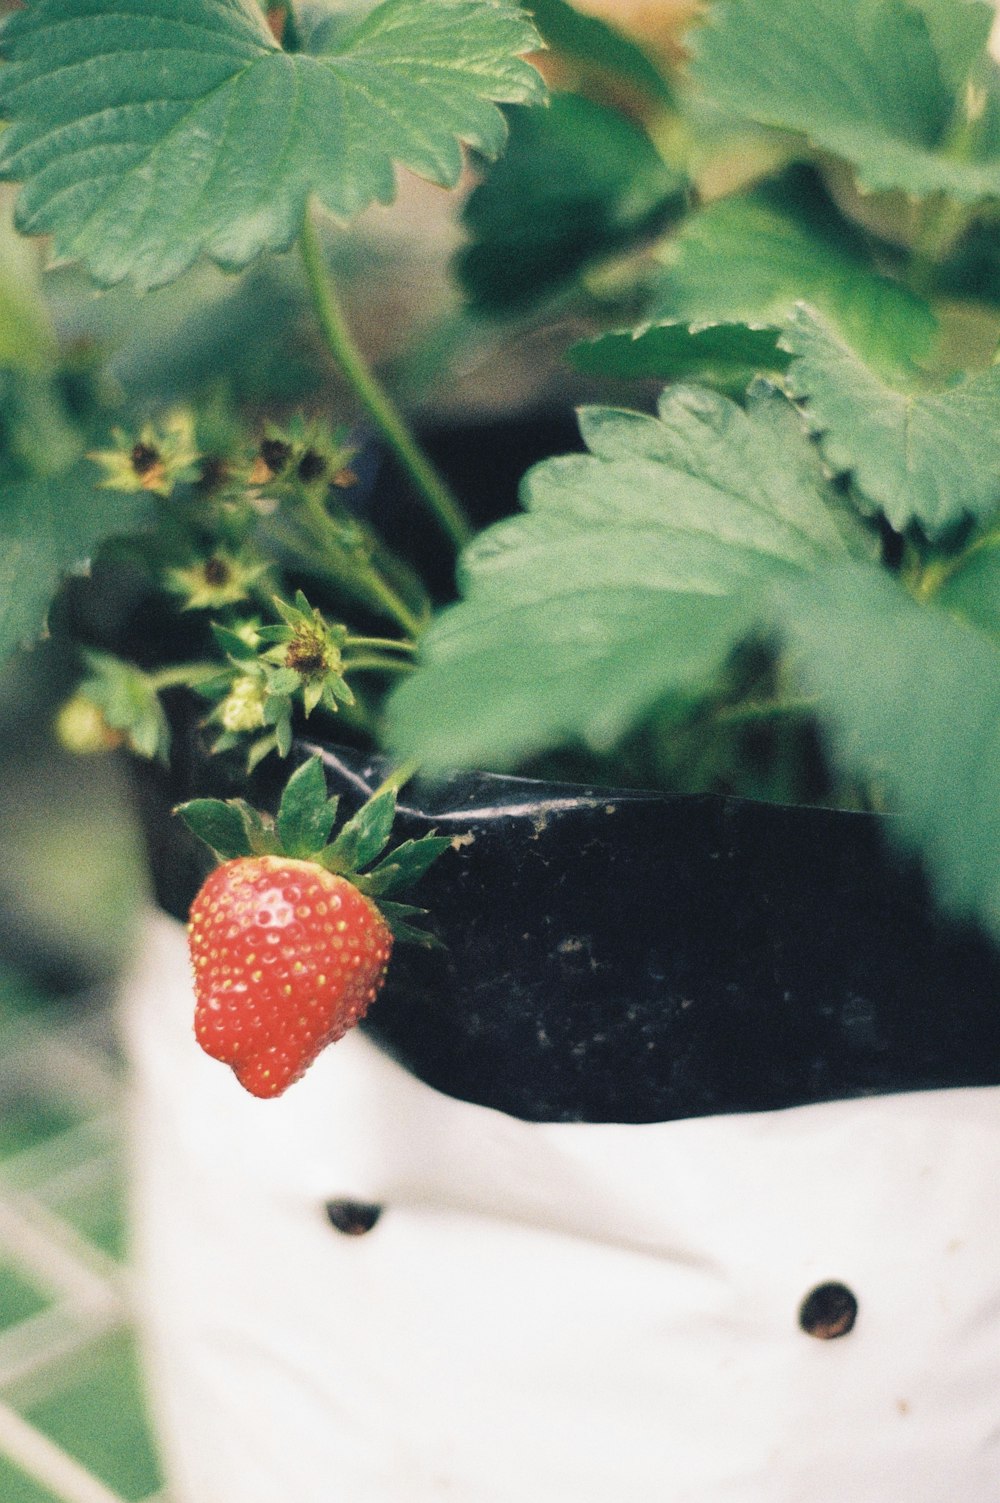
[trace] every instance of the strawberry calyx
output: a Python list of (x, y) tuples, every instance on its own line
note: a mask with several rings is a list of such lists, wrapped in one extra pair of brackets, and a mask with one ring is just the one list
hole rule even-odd
[(397, 787), (390, 783), (378, 790), (334, 833), (340, 799), (329, 797), (321, 758), (313, 756), (293, 773), (284, 788), (275, 817), (257, 810), (242, 799), (196, 799), (178, 806), (174, 811), (221, 862), (252, 856), (275, 856), (311, 862), (348, 881), (376, 905), (395, 939), (431, 946), (439, 942), (416, 922), (427, 916), (425, 909), (395, 901), (395, 896), (411, 887), (452, 843), (451, 838), (432, 833), (388, 849), (396, 811)]

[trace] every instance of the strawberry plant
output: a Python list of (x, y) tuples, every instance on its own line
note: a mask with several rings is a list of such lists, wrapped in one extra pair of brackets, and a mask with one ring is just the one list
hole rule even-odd
[[(994, 358), (1000, 338), (1000, 68), (988, 48), (993, 9), (977, 0), (712, 0), (664, 45), (557, 0), (390, 0), (268, 5), (244, 0), (32, 0), (10, 7), (0, 32), (0, 170), (15, 207), (3, 229), (0, 346), (2, 637), (8, 651), (46, 629), (79, 655), (81, 685), (58, 719), (64, 739), (80, 747), (124, 743), (141, 757), (169, 760), (175, 695), (195, 704), (206, 755), (241, 779), (285, 756), (306, 729), (438, 771), (464, 765), (562, 773), (589, 781), (836, 804), (886, 815), (887, 829), (924, 860), (944, 905), (1000, 933), (1000, 380)], [(530, 470), (502, 520), (479, 527), (478, 483), (459, 496), (428, 458), (412, 421), (463, 377), (543, 335), (560, 346), (564, 383), (583, 393), (580, 452), (550, 454)], [(348, 307), (386, 304), (410, 271), (365, 210), (393, 200), (399, 170), (454, 189), (452, 293), (427, 325), (405, 324), (377, 375)], [(327, 829), (271, 849), (271, 829), (198, 802), (220, 853), (239, 862), (323, 861)], [(391, 457), (410, 520), (390, 539), (364, 503), (372, 441)], [(51, 269), (42, 272), (28, 237), (42, 237)]]

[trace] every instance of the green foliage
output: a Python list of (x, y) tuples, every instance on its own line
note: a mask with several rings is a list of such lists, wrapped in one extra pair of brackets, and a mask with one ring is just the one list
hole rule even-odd
[(676, 103), (674, 91), (664, 73), (635, 40), (602, 18), (577, 11), (567, 0), (531, 0), (530, 11), (545, 42), (565, 58), (581, 66), (585, 71), (608, 75), (613, 80), (629, 84), (662, 108), (671, 109)]
[(694, 34), (693, 80), (714, 104), (758, 124), (801, 133), (811, 145), (846, 159), (868, 191), (899, 190), (922, 198), (940, 192), (969, 203), (1000, 193), (1000, 134), (996, 110), (997, 70), (984, 51), (992, 14), (988, 5), (972, 0), (811, 0), (805, 11), (801, 0), (716, 0), (705, 26)]
[(808, 301), (827, 318), (860, 353), (889, 373), (928, 354), (936, 322), (925, 300), (879, 271), (873, 263), (869, 239), (837, 211), (812, 170), (796, 169), (756, 189), (711, 203), (688, 218), (675, 241), (664, 247), (665, 268), (653, 291), (650, 320), (748, 320), (780, 327), (797, 301)]
[(1000, 639), (1000, 530), (995, 530), (981, 537), (956, 560), (949, 560), (945, 566), (943, 579), (934, 595), (935, 602), (961, 618)]
[(39, 260), (37, 249), (15, 234), (8, 214), (0, 209), (0, 368), (32, 373), (50, 373), (56, 363), (57, 343), (51, 320), (40, 295), (39, 280)]
[(239, 809), (234, 803), (211, 799), (195, 799), (174, 811), (181, 816), (194, 835), (211, 849), (218, 859), (222, 861), (248, 856), (252, 853), (244, 821)]
[(872, 509), (880, 509), (898, 532), (917, 522), (929, 538), (938, 538), (970, 515), (981, 521), (995, 510), (1000, 499), (1000, 366), (975, 375), (941, 391), (901, 390), (884, 382), (805, 308), (797, 310), (782, 341), (795, 358), (785, 379), (792, 396), (804, 403), (830, 466), (851, 475), (855, 488)]
[(67, 571), (84, 566), (101, 541), (110, 534), (130, 528), (145, 512), (143, 501), (93, 489), (94, 470), (82, 457), (75, 465), (55, 475), (0, 479), (0, 654), (8, 655), (19, 643), (36, 638), (42, 628), (49, 603)]
[(88, 673), (80, 685), (80, 694), (97, 706), (110, 730), (119, 733), (135, 754), (148, 760), (167, 761), (170, 745), (169, 728), (153, 678), (134, 666), (106, 653), (91, 651), (86, 654)]
[(995, 10), (986, 0), (940, 0), (911, 0), (923, 15), (938, 61), (942, 76), (947, 85), (957, 91), (962, 88), (981, 61), (995, 18)]
[(838, 761), (883, 789), (891, 815), (888, 828), (924, 854), (936, 877), (941, 898), (956, 911), (979, 916), (1000, 935), (1000, 645), (995, 638), (953, 620), (941, 610), (920, 605), (893, 581), (870, 569), (843, 567), (788, 583), (781, 616), (802, 681), (820, 697), (822, 720)]
[(661, 228), (684, 209), (687, 181), (666, 165), (645, 134), (618, 113), (581, 96), (556, 95), (547, 111), (521, 110), (511, 114), (510, 147), (467, 201), (463, 218), (473, 242), (458, 257), (458, 271), (465, 288), (482, 308), (493, 311), (537, 303), (564, 285), (598, 259), (609, 256)]
[(741, 394), (756, 374), (776, 375), (784, 372), (791, 357), (779, 347), (777, 331), (770, 327), (731, 322), (700, 325), (672, 322), (643, 326), (633, 332), (610, 333), (574, 345), (568, 357), (581, 372), (618, 379), (656, 379), (660, 381), (698, 381), (733, 395)]
[(16, 221), (24, 233), (51, 233), (58, 255), (82, 260), (97, 280), (108, 285), (129, 277), (144, 288), (170, 281), (204, 252), (227, 267), (242, 267), (264, 248), (287, 248), (298, 235), (310, 194), (343, 219), (394, 195), (394, 162), (447, 186), (457, 182), (462, 162), (460, 140), (493, 157), (504, 145), (507, 126), (495, 102), (527, 102), (543, 96), (539, 74), (515, 55), (537, 41), (524, 13), (507, 0), (386, 0), (329, 50), (315, 56), (281, 51), (254, 0), (39, 0), (6, 19), (0, 38), (8, 63), (0, 73), (0, 112), (12, 122), (0, 140), (0, 175), (23, 184)]
[(584, 409), (581, 424), (590, 454), (548, 460), (527, 475), (522, 494), (526, 514), (486, 530), (463, 556), (463, 601), (443, 614), (423, 639), (424, 667), (396, 691), (389, 706), (389, 735), (396, 749), (432, 768), (474, 762), (493, 767), (567, 741), (607, 750), (668, 692), (691, 697), (705, 691), (740, 641), (770, 622), (769, 592), (778, 580), (849, 553), (834, 504), (794, 413), (782, 397), (763, 384), (753, 389), (746, 413), (726, 398), (679, 386), (665, 392), (656, 418), (614, 409)]

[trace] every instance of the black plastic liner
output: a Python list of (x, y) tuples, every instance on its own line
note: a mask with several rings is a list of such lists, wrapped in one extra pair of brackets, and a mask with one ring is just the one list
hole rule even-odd
[[(813, 808), (790, 808), (714, 796), (667, 796), (543, 784), (519, 778), (470, 773), (402, 798), (397, 829), (400, 839), (434, 829), (460, 838), (423, 880), (414, 899), (429, 908), (444, 951), (397, 945), (385, 990), (363, 1026), (368, 1034), (419, 1078), (442, 1092), (533, 1121), (643, 1122), (771, 1109), (879, 1093), (1000, 1083), (1000, 954), (983, 936), (936, 913), (918, 868), (887, 847), (881, 822), (869, 815)], [(321, 749), (332, 790), (356, 805), (380, 782), (385, 767), (328, 749)]]

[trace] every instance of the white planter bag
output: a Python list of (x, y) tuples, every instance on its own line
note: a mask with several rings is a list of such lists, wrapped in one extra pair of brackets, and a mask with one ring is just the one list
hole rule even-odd
[(157, 916), (124, 1003), (134, 1072), (134, 1243), (154, 1405), (177, 1503), (824, 1503), (997, 1503), (1000, 1480), (1000, 1088), (923, 1092), (647, 1125), (530, 1123), (432, 1091), (356, 1032), (327, 1052), (286, 1098), (260, 1103), (194, 1046), (186, 939), (179, 923)]

